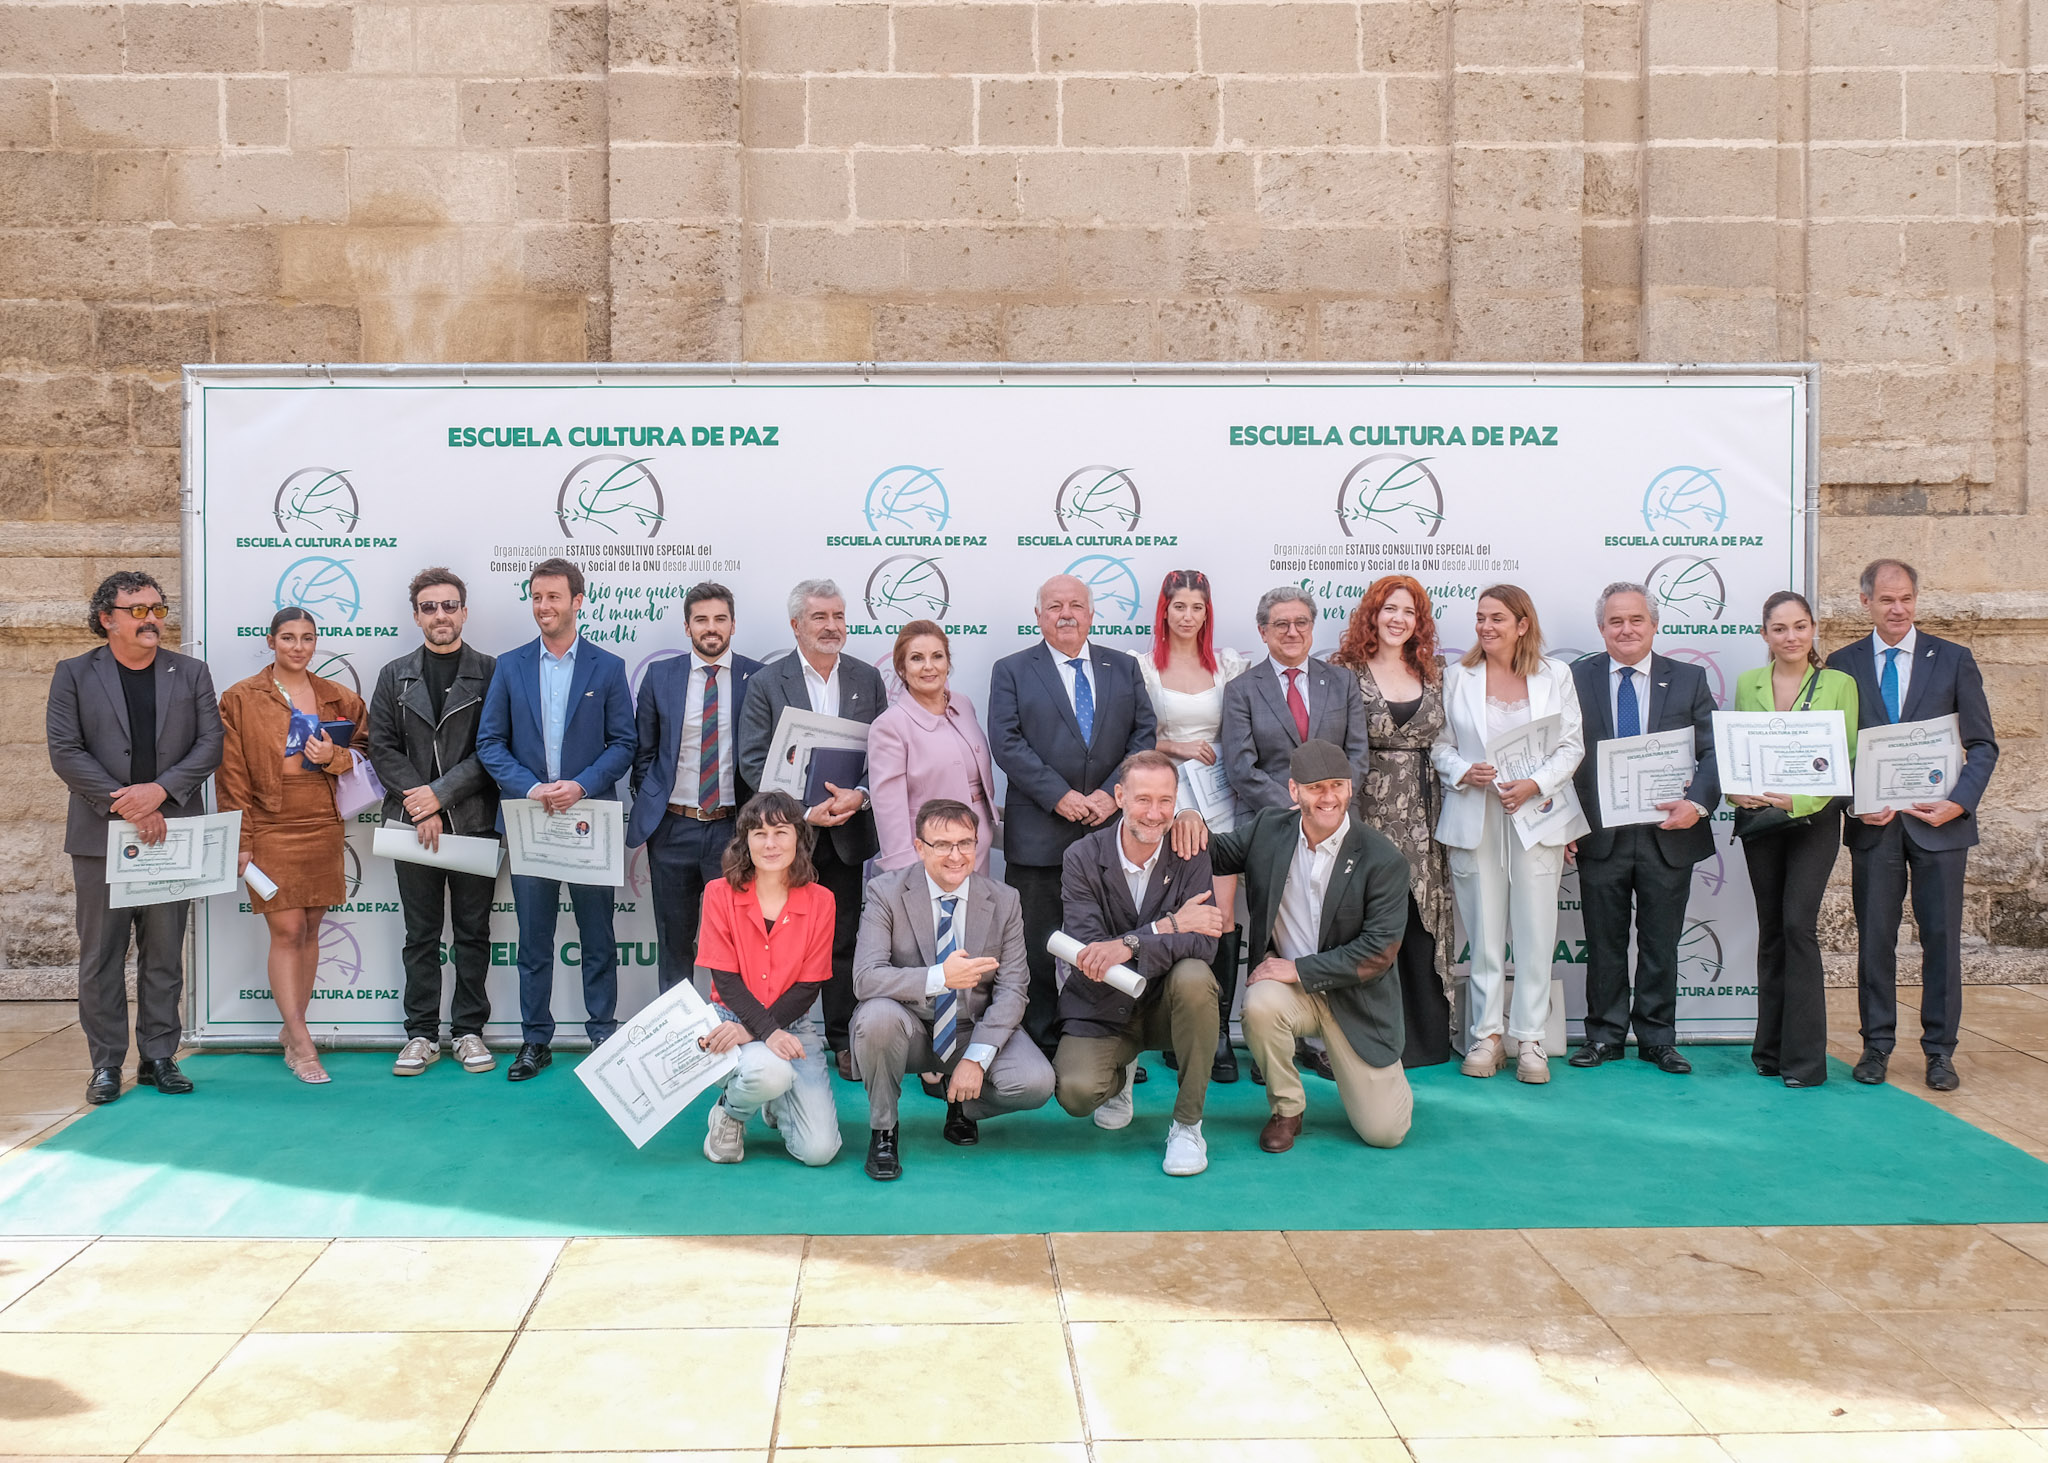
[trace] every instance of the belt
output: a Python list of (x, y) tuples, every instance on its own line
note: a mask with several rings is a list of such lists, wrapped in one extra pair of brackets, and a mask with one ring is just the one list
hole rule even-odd
[(666, 805), (670, 813), (702, 822), (712, 822), (725, 820), (733, 815), (734, 809), (731, 805), (708, 809), (673, 803)]

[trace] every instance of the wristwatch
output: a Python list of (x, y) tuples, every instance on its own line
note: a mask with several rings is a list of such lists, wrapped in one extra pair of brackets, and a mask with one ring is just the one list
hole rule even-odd
[(1133, 956), (1137, 955), (1141, 948), (1141, 941), (1135, 933), (1127, 933), (1122, 937), (1122, 941)]

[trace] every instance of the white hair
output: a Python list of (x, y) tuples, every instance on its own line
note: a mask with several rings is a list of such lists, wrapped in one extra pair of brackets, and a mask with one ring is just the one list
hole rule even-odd
[(1044, 590), (1055, 579), (1066, 578), (1073, 579), (1080, 585), (1089, 608), (1092, 612), (1093, 604), (1092, 589), (1083, 581), (1072, 575), (1063, 574), (1054, 576), (1041, 584), (1036, 592), (1034, 599), (1034, 610), (1044, 610)]
[(1602, 590), (1596, 603), (1596, 626), (1604, 623), (1605, 611), (1610, 600), (1617, 595), (1628, 594), (1639, 594), (1644, 600), (1654, 627), (1660, 624), (1659, 606), (1645, 586), (1639, 583), (1624, 581), (1617, 581), (1609, 584)]
[(809, 601), (815, 599), (835, 599), (844, 600), (844, 595), (833, 579), (826, 578), (800, 580), (791, 590), (788, 600), (788, 618), (793, 621), (801, 619)]

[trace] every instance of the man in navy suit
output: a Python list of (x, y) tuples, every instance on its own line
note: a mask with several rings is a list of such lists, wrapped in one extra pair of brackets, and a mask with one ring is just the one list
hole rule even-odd
[(1004, 808), (1005, 881), (1018, 891), (1022, 905), (1029, 983), (1025, 1030), (1050, 1058), (1058, 1044), (1058, 994), (1054, 961), (1045, 943), (1062, 922), (1062, 866), (1067, 847), (1117, 814), (1112, 785), (1125, 757), (1155, 745), (1156, 718), (1133, 657), (1088, 643), (1093, 618), (1092, 595), (1079, 579), (1063, 574), (1047, 581), (1038, 591), (1035, 614), (1043, 638), (1038, 645), (1002, 658), (993, 668), (988, 704), (988, 736), (993, 759), (1009, 778)]
[[(1592, 829), (1575, 843), (1587, 945), (1585, 1042), (1569, 1059), (1573, 1067), (1592, 1067), (1624, 1057), (1628, 1031), (1633, 1024), (1640, 1058), (1673, 1075), (1691, 1072), (1689, 1061), (1676, 1050), (1677, 948), (1683, 932), (1694, 865), (1714, 853), (1710, 812), (1721, 801), (1711, 719), (1715, 706), (1703, 669), (1652, 653), (1658, 613), (1643, 585), (1619, 581), (1606, 587), (1595, 609), (1606, 650), (1579, 658), (1571, 667), (1586, 729), (1586, 751), (1574, 776), (1578, 798)], [(1608, 829), (1600, 821), (1595, 748), (1605, 740), (1686, 729), (1691, 732), (1696, 768), (1681, 796), (1656, 804), (1663, 821)], [(1628, 959), (1629, 932), (1633, 922), (1637, 950), (1632, 1001)]]
[(1946, 1093), (1960, 1086), (1952, 1060), (1960, 1022), (1963, 896), (1968, 849), (1980, 840), (1976, 810), (1999, 756), (1980, 671), (1970, 649), (1916, 630), (1918, 572), (1902, 561), (1880, 558), (1864, 568), (1858, 588), (1875, 633), (1833, 652), (1826, 665), (1850, 675), (1859, 685), (1858, 728), (1958, 716), (1965, 760), (1949, 796), (1874, 814), (1853, 815), (1844, 822), (1844, 840), (1852, 854), (1852, 895), (1859, 935), (1859, 1017), (1864, 1050), (1853, 1072), (1859, 1083), (1882, 1084), (1896, 1039), (1897, 940), (1908, 884), (1922, 946), (1922, 1039), (1928, 1088)]
[(684, 598), (683, 614), (692, 652), (654, 663), (645, 673), (637, 698), (632, 804), (624, 835), (628, 848), (646, 844), (659, 949), (658, 988), (664, 992), (692, 976), (704, 886), (722, 876), (722, 856), (730, 840), (733, 816), (754, 790), (739, 776), (736, 733), (747, 685), (762, 664), (731, 651), (735, 620), (732, 592), (720, 583), (706, 582), (694, 586)]
[[(549, 558), (534, 566), (528, 594), (541, 637), (499, 657), (478, 730), (477, 754), (506, 798), (535, 800), (557, 813), (583, 798), (617, 801), (617, 784), (630, 769), (634, 752), (634, 720), (624, 661), (580, 636), (579, 618), (586, 590), (583, 572), (567, 559)], [(529, 1080), (551, 1063), (554, 949), (561, 881), (517, 874), (511, 879), (518, 918), (522, 1045), (507, 1074), (512, 1082)], [(568, 888), (580, 939), (587, 1035), (595, 1046), (616, 1030), (617, 956), (613, 920), (613, 888), (571, 883)]]

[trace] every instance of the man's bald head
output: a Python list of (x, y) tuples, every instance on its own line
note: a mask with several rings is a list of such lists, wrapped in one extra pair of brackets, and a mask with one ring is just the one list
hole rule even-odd
[(1041, 584), (1036, 600), (1036, 617), (1041, 632), (1056, 651), (1066, 655), (1077, 654), (1085, 642), (1092, 626), (1092, 596), (1086, 585), (1073, 575), (1057, 575)]

